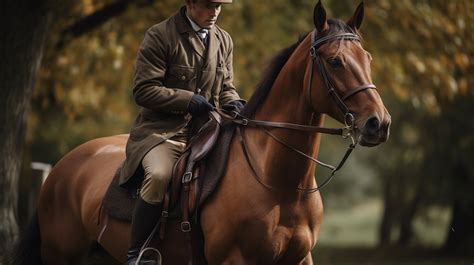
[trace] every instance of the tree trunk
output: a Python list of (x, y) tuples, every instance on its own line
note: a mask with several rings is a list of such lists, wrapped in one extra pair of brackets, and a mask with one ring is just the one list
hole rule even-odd
[(474, 196), (472, 193), (472, 188), (474, 184), (474, 177), (470, 172), (465, 164), (458, 164), (453, 171), (453, 176), (456, 176), (456, 183), (453, 188), (454, 195), (451, 222), (451, 224), (448, 228), (448, 235), (444, 246), (444, 250), (453, 255), (470, 256), (474, 251)]
[(0, 249), (0, 255), (5, 254), (18, 234), (18, 228), (16, 220), (16, 211), (19, 173), (22, 155), (22, 150), (26, 129), (26, 115), (32, 90), (34, 86), (36, 73), (40, 64), (44, 42), (49, 22), (50, 7), (45, 0), (2, 0), (0, 4), (0, 117)]
[(425, 174), (420, 174), (416, 189), (414, 193), (414, 199), (410, 200), (406, 207), (403, 211), (400, 217), (400, 234), (397, 243), (398, 246), (406, 246), (412, 240), (413, 236), (413, 221), (415, 217), (419, 207), (422, 201), (425, 190), (425, 186), (427, 185), (426, 181), (428, 180), (428, 176)]
[(474, 201), (470, 200), (466, 200), (456, 199), (454, 202), (452, 215), (451, 224), (448, 229), (448, 235), (447, 240), (444, 247), (447, 252), (454, 255), (466, 256), (471, 255), (474, 251), (474, 210)]
[(388, 246), (390, 243), (393, 224), (393, 215), (394, 208), (393, 210), (392, 195), (392, 176), (388, 175), (385, 180), (383, 192), (384, 198), (384, 208), (383, 212), (382, 219), (379, 229), (379, 246), (382, 247)]

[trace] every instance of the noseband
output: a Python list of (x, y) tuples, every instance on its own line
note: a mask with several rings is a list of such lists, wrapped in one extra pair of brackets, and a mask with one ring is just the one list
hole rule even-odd
[[(357, 144), (357, 142), (354, 138), (355, 126), (355, 116), (350, 110), (344, 102), (348, 99), (360, 92), (370, 89), (376, 89), (376, 85), (368, 84), (357, 87), (341, 97), (336, 90), (318, 52), (317, 51), (322, 45), (335, 40), (360, 41), (359, 35), (351, 33), (343, 33), (325, 36), (315, 41), (315, 31), (312, 31), (310, 53), (312, 60), (308, 92), (308, 98), (313, 109), (315, 109), (311, 100), (311, 95), (313, 75), (315, 64), (317, 65), (319, 72), (324, 84), (328, 91), (328, 93), (337, 105), (344, 115), (345, 128), (329, 128), (289, 123), (256, 120), (247, 118), (236, 112), (231, 115), (222, 110), (217, 110), (220, 116), (229, 120), (238, 125), (236, 129), (240, 139), (242, 150), (255, 178), (260, 184), (269, 189), (278, 191), (289, 190), (286, 188), (277, 188), (266, 184), (258, 174), (249, 156), (249, 151), (243, 131), (243, 127), (254, 127), (259, 128), (277, 142), (304, 157), (318, 164), (331, 170), (330, 174), (321, 184), (313, 188), (309, 188), (295, 187), (296, 190), (306, 193), (313, 193), (318, 191), (328, 184), (343, 165)], [(336, 167), (322, 162), (308, 155), (285, 142), (269, 131), (270, 128), (275, 128), (311, 132), (335, 135), (341, 135), (344, 139), (349, 137), (352, 141), (342, 159)], [(211, 112), (211, 117), (218, 120), (214, 117), (215, 113)]]
[(320, 75), (324, 84), (328, 91), (328, 93), (344, 115), (344, 121), (346, 126), (350, 127), (351, 130), (356, 129), (354, 128), (355, 117), (345, 103), (345, 101), (360, 92), (370, 89), (376, 89), (375, 84), (365, 84), (350, 90), (346, 95), (340, 96), (336, 90), (320, 55), (317, 50), (324, 44), (337, 40), (356, 41), (361, 41), (358, 35), (351, 33), (342, 33), (325, 36), (316, 40), (316, 35), (314, 30), (311, 34), (311, 43), (310, 53), (312, 60), (308, 91), (308, 97), (310, 104), (314, 107), (311, 98), (313, 75), (315, 64), (316, 64)]

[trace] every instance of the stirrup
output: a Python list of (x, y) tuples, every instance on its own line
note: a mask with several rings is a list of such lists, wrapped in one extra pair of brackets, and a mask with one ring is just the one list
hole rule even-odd
[(156, 265), (162, 265), (162, 256), (158, 249), (150, 247), (148, 247), (141, 250), (139, 255), (134, 265), (141, 265), (141, 262), (140, 264), (143, 255), (144, 255), (145, 252), (150, 251), (154, 252), (154, 253), (156, 256), (156, 260), (153, 261), (156, 261)]

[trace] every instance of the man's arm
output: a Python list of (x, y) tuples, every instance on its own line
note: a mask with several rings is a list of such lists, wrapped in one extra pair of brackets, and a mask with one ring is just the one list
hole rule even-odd
[(233, 83), (233, 43), (231, 38), (227, 34), (226, 38), (227, 37), (229, 44), (228, 52), (226, 57), (225, 66), (227, 73), (224, 73), (224, 78), (222, 90), (219, 100), (222, 105), (228, 104), (233, 101), (240, 100), (245, 103), (245, 101), (240, 98)]
[(183, 89), (165, 87), (163, 83), (164, 82), (167, 66), (167, 47), (162, 34), (157, 34), (156, 30), (152, 26), (147, 32), (138, 52), (134, 80), (133, 95), (137, 104), (151, 110), (163, 112), (186, 113), (188, 105), (194, 93)]

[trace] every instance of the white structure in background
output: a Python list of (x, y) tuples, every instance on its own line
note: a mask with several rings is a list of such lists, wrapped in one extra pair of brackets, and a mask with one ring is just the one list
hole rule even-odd
[(31, 220), (31, 219), (36, 211), (41, 188), (49, 174), (52, 168), (52, 165), (46, 163), (38, 162), (32, 162), (31, 165), (32, 173), (30, 181), (29, 180), (30, 185), (28, 188), (28, 192), (21, 195), (23, 198), (25, 204), (25, 220)]
[(43, 184), (49, 174), (51, 170), (52, 166), (49, 164), (38, 162), (32, 162), (31, 164), (31, 168), (34, 170), (41, 171), (42, 173), (42, 182)]

